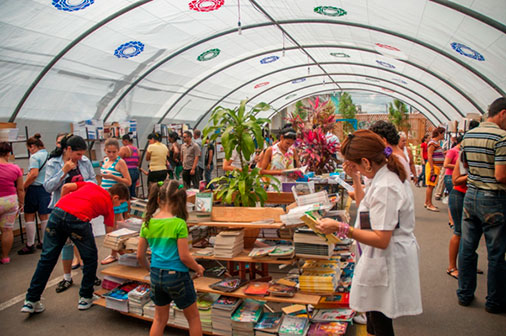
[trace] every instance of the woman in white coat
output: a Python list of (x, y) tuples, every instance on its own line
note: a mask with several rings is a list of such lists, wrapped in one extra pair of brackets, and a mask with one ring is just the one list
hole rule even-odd
[(341, 147), (341, 151), (346, 161), (347, 173), (352, 176), (354, 181), (360, 181), (357, 177), (359, 173), (369, 179), (363, 197), (359, 200), (357, 222), (354, 228), (345, 223), (338, 222), (327, 218), (321, 219), (317, 228), (326, 233), (337, 232), (342, 236), (347, 236), (356, 240), (362, 249), (362, 254), (356, 266), (350, 294), (350, 307), (357, 311), (367, 313), (367, 333), (375, 336), (394, 335), (392, 319), (407, 315), (416, 315), (422, 313), (418, 258), (418, 246), (413, 232), (415, 224), (414, 199), (406, 172), (399, 160), (392, 152), (391, 147), (385, 147), (384, 143), (378, 135), (368, 130), (359, 130), (348, 137)]

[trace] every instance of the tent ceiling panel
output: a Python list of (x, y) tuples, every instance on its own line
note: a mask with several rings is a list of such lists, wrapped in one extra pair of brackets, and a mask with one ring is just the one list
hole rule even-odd
[[(412, 0), (400, 1), (358, 0), (351, 2), (331, 2), (311, 0), (243, 0), (239, 10), (235, 1), (110, 0), (106, 1), (29, 0), (25, 1), (5, 1), (0, 4), (2, 37), (0, 81), (0, 119), (40, 118), (41, 111), (52, 114), (44, 118), (74, 120), (95, 117), (150, 116), (156, 118), (180, 118), (196, 121), (221, 98), (225, 104), (237, 104), (238, 100), (256, 95), (262, 88), (254, 88), (258, 81), (269, 82), (268, 86), (286, 83), (269, 91), (268, 95), (286, 95), (289, 81), (301, 76), (308, 64), (319, 63), (310, 67), (309, 75), (323, 75), (308, 79), (306, 85), (325, 78), (324, 72), (346, 74), (324, 79), (334, 91), (339, 87), (330, 81), (364, 81), (365, 76), (379, 77), (388, 89), (390, 84), (401, 94), (424, 105), (424, 113), (433, 113), (437, 119), (456, 118), (462, 113), (483, 111), (493, 99), (505, 91), (504, 73), (506, 61), (504, 24), (506, 16), (506, 2), (499, 0), (449, 2)], [(195, 11), (191, 9), (194, 3), (204, 7), (217, 3), (216, 10)], [(331, 52), (349, 54), (350, 58), (337, 59)], [(243, 29), (241, 35), (236, 31), (239, 14)], [(289, 71), (274, 71), (301, 65)], [(184, 111), (184, 117), (178, 117), (178, 111)], [(283, 57), (282, 47), (288, 49)], [(289, 49), (302, 45), (303, 49)]]

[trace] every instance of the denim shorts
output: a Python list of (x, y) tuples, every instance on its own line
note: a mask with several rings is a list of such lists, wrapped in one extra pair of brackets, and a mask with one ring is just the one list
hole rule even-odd
[(461, 237), (462, 227), (462, 218), (464, 202), (465, 193), (460, 192), (456, 189), (452, 189), (449, 195), (449, 199), (448, 206), (453, 220), (454, 226), (454, 234)]
[(48, 208), (51, 200), (51, 194), (46, 191), (42, 185), (30, 185), (27, 190), (25, 195), (25, 199), (24, 212), (30, 214), (38, 212), (39, 215), (47, 214), (51, 213), (51, 209)]
[(182, 272), (170, 270), (166, 270), (152, 267), (150, 272), (151, 280), (151, 298), (156, 306), (164, 306), (174, 301), (176, 305), (179, 309), (183, 309), (187, 308), (196, 302), (197, 297), (193, 282), (188, 272)]

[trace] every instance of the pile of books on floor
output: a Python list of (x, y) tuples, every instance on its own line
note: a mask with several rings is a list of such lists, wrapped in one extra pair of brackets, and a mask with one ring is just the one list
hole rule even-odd
[(135, 199), (131, 201), (130, 206), (130, 214), (137, 217), (142, 218), (146, 212), (147, 200), (139, 199)]
[(143, 307), (150, 299), (150, 286), (146, 284), (141, 284), (134, 289), (128, 293), (128, 300), (129, 312), (134, 314), (143, 315)]
[(214, 246), (214, 253), (215, 257), (224, 258), (232, 258), (238, 255), (243, 251), (244, 247), (244, 230), (229, 230), (223, 231), (218, 234), (215, 239)]
[(321, 259), (323, 258), (328, 259), (332, 256), (335, 245), (331, 243), (329, 244), (326, 240), (309, 228), (305, 227), (296, 228), (296, 232), (294, 234), (294, 239), (295, 255), (306, 258), (317, 258)]
[(134, 282), (130, 282), (122, 285), (112, 290), (104, 295), (106, 302), (106, 307), (112, 309), (117, 310), (123, 312), (129, 312), (128, 293), (136, 288), (139, 284)]
[(153, 301), (151, 300), (150, 299), (143, 307), (143, 316), (145, 317), (154, 319), (155, 311), (155, 305)]
[(303, 266), (303, 271), (299, 278), (299, 289), (304, 292), (330, 294), (334, 293), (339, 283), (340, 275), (340, 264), (338, 259), (334, 258), (328, 261), (320, 260), (307, 260)]
[(232, 322), (232, 332), (234, 336), (250, 336), (254, 334), (254, 328), (261, 316), (263, 311), (263, 307), (264, 303), (250, 299), (245, 299), (242, 303), (237, 309), (234, 313), (231, 318)]
[(224, 335), (231, 335), (232, 333), (231, 317), (234, 312), (237, 308), (242, 302), (242, 299), (222, 295), (212, 304), (211, 308), (211, 312), (213, 333)]
[(138, 232), (128, 229), (124, 228), (118, 230), (107, 233), (104, 239), (103, 246), (117, 251), (125, 248), (124, 242), (131, 237), (137, 236)]
[(135, 253), (124, 253), (126, 254), (119, 255), (118, 262), (118, 264), (126, 266), (134, 267), (138, 267), (140, 266), (137, 259), (137, 254)]
[(197, 307), (199, 311), (200, 318), (203, 331), (211, 333), (213, 332), (212, 321), (212, 313), (211, 308), (213, 304), (220, 296), (219, 294), (207, 293), (199, 293), (197, 301)]

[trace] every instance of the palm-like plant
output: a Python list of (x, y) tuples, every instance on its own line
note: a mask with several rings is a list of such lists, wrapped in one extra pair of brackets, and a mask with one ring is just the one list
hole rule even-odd
[(396, 126), (398, 130), (401, 130), (406, 132), (410, 130), (409, 117), (408, 110), (406, 104), (401, 101), (395, 98), (392, 103), (389, 103), (388, 111), (390, 112), (388, 117), (390, 122), (392, 122)]
[(262, 129), (265, 124), (270, 123), (270, 120), (266, 118), (257, 118), (258, 112), (270, 110), (271, 106), (263, 102), (256, 105), (247, 112), (246, 107), (247, 100), (243, 100), (238, 107), (231, 109), (220, 106), (216, 107), (213, 111), (207, 126), (203, 130), (204, 139), (209, 138), (212, 142), (221, 136), (221, 142), (225, 152), (225, 157), (228, 161), (236, 149), (240, 159), (242, 171), (236, 170), (224, 176), (213, 179), (210, 183), (217, 185), (216, 194), (216, 199), (221, 199), (227, 204), (233, 204), (237, 206), (255, 206), (257, 201), (263, 205), (267, 198), (267, 194), (264, 187), (266, 183), (260, 174), (260, 168), (249, 170), (249, 160), (255, 152), (256, 147), (263, 148), (264, 144), (264, 139), (262, 135)]

